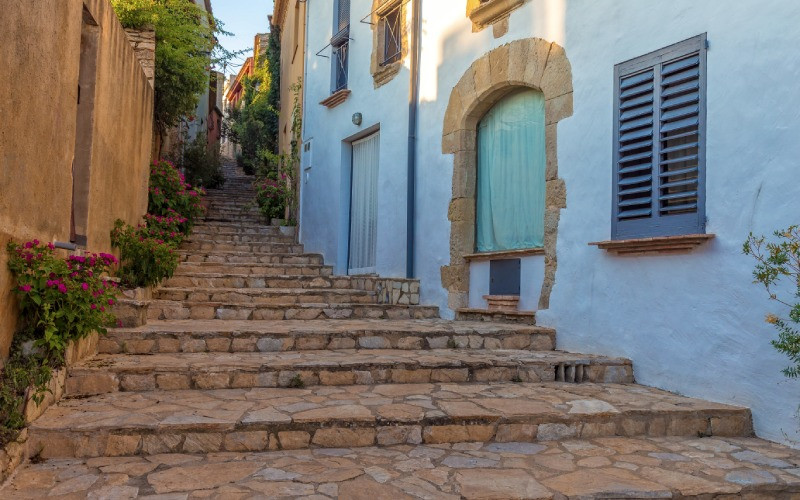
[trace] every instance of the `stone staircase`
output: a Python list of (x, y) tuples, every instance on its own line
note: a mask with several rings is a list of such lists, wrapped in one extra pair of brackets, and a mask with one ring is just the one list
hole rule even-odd
[(45, 461), (23, 468), (0, 493), (3, 498), (58, 496), (116, 498), (170, 494), (169, 498), (560, 498), (571, 497), (640, 498), (742, 496), (800, 498), (800, 453), (753, 437), (749, 410), (698, 400), (635, 384), (630, 360), (555, 351), (555, 331), (534, 325), (440, 320), (437, 308), (420, 305), (418, 281), (335, 276), (320, 255), (306, 253), (288, 229), (263, 225), (257, 212), (248, 205), (254, 196), (248, 179), (228, 166), (225, 189), (209, 193), (209, 214), (182, 247), (179, 271), (156, 291), (145, 327), (113, 329), (99, 344), (100, 355), (70, 371), (64, 399), (30, 426), (28, 442), (32, 453)]

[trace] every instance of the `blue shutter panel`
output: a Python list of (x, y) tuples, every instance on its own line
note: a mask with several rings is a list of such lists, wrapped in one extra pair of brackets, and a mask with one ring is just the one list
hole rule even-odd
[(612, 228), (612, 239), (705, 233), (705, 114), (705, 34), (615, 66), (614, 169)]

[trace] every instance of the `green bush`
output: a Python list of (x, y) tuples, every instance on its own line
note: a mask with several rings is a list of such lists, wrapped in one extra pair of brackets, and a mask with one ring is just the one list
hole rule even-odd
[(134, 227), (121, 220), (117, 220), (111, 234), (111, 242), (114, 247), (119, 249), (121, 265), (117, 273), (125, 286), (133, 288), (153, 286), (172, 276), (179, 263), (176, 248), (179, 239), (171, 240), (153, 236), (153, 229), (143, 225)]
[(15, 291), (19, 299), (22, 333), (25, 338), (34, 341), (35, 345), (57, 356), (63, 355), (69, 341), (82, 338), (94, 331), (105, 333), (107, 328), (115, 319), (110, 310), (116, 294), (116, 283), (109, 281), (106, 277), (112, 266), (117, 263), (117, 259), (111, 254), (88, 254), (84, 256), (71, 256), (65, 259), (56, 256), (52, 244), (44, 245), (34, 240), (21, 245), (11, 242), (7, 248), (9, 255), (8, 265), (17, 280), (18, 286)]
[(267, 178), (261, 179), (255, 183), (256, 191), (256, 200), (260, 211), (267, 219), (276, 218), (281, 219), (285, 217), (285, 212), (289, 195), (289, 191), (285, 175), (282, 179)]
[(206, 192), (201, 188), (194, 189), (190, 184), (186, 183), (184, 175), (168, 160), (161, 160), (151, 166), (150, 179), (148, 213), (155, 215), (166, 216), (177, 214), (187, 219), (180, 226), (183, 233), (188, 234), (195, 223), (206, 211), (202, 203), (202, 197)]
[(208, 188), (220, 188), (224, 185), (225, 180), (221, 167), (220, 155), (218, 150), (209, 150), (205, 134), (198, 134), (196, 138), (185, 145), (182, 156), (180, 160), (180, 166), (184, 169), (187, 181), (193, 185)]
[[(788, 318), (781, 318), (773, 314), (768, 314), (765, 320), (778, 330), (778, 339), (771, 342), (774, 347), (790, 359), (791, 365), (783, 370), (784, 375), (791, 378), (800, 377), (800, 226), (794, 225), (785, 230), (780, 230), (773, 233), (777, 240), (768, 242), (763, 236), (757, 238), (751, 233), (743, 248), (745, 254), (753, 256), (757, 262), (753, 275), (756, 283), (760, 283), (766, 288), (770, 299), (782, 304), (788, 308)], [(792, 298), (781, 297), (774, 289), (785, 280), (792, 286)]]

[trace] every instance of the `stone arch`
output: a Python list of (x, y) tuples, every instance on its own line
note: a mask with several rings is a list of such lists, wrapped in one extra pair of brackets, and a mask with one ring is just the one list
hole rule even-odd
[(558, 45), (539, 38), (528, 38), (514, 41), (494, 49), (475, 61), (452, 90), (444, 120), (442, 143), (443, 154), (454, 154), (452, 196), (447, 216), (451, 223), (450, 236), (450, 264), (441, 268), (442, 285), (448, 290), (450, 308), (455, 309), (467, 307), (469, 290), (469, 264), (464, 257), (475, 252), (475, 225), (477, 150), (476, 143), (478, 122), (491, 107), (509, 93), (521, 87), (533, 88), (543, 92), (545, 99), (546, 131), (546, 197), (544, 242), (545, 276), (538, 309), (547, 309), (557, 267), (556, 246), (560, 209), (566, 208), (566, 189), (563, 180), (558, 177), (557, 152), (557, 123), (573, 114), (573, 93), (571, 67), (564, 49)]

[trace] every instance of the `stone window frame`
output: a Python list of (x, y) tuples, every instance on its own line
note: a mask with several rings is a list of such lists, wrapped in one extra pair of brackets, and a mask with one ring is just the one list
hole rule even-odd
[[(409, 53), (409, 35), (411, 27), (410, 12), (408, 8), (409, 0), (373, 0), (370, 22), (373, 34), (373, 47), (370, 68), (374, 84), (374, 88), (378, 88), (392, 80), (400, 71)], [(385, 37), (382, 21), (385, 16), (396, 8), (400, 8), (401, 52), (399, 59), (387, 64), (383, 64)]]
[(480, 119), (502, 98), (519, 88), (531, 88), (541, 91), (545, 97), (546, 198), (544, 247), (545, 263), (545, 277), (539, 301), (539, 309), (547, 309), (557, 269), (556, 243), (560, 210), (566, 207), (566, 185), (558, 176), (557, 151), (557, 123), (573, 114), (573, 92), (571, 66), (563, 48), (557, 44), (538, 38), (518, 39), (494, 49), (476, 60), (464, 74), (451, 92), (443, 124), (442, 153), (453, 155), (452, 197), (448, 211), (450, 225), (450, 263), (440, 269), (443, 288), (448, 289), (448, 306), (454, 310), (467, 307), (469, 294), (469, 262), (467, 258), (475, 253), (476, 193), (477, 169), (477, 126)]
[(467, 0), (467, 17), (469, 17), (473, 25), (473, 32), (478, 32), (489, 26), (495, 27), (495, 38), (498, 38), (507, 32), (508, 28), (508, 20), (510, 13), (523, 5), (528, 0)]

